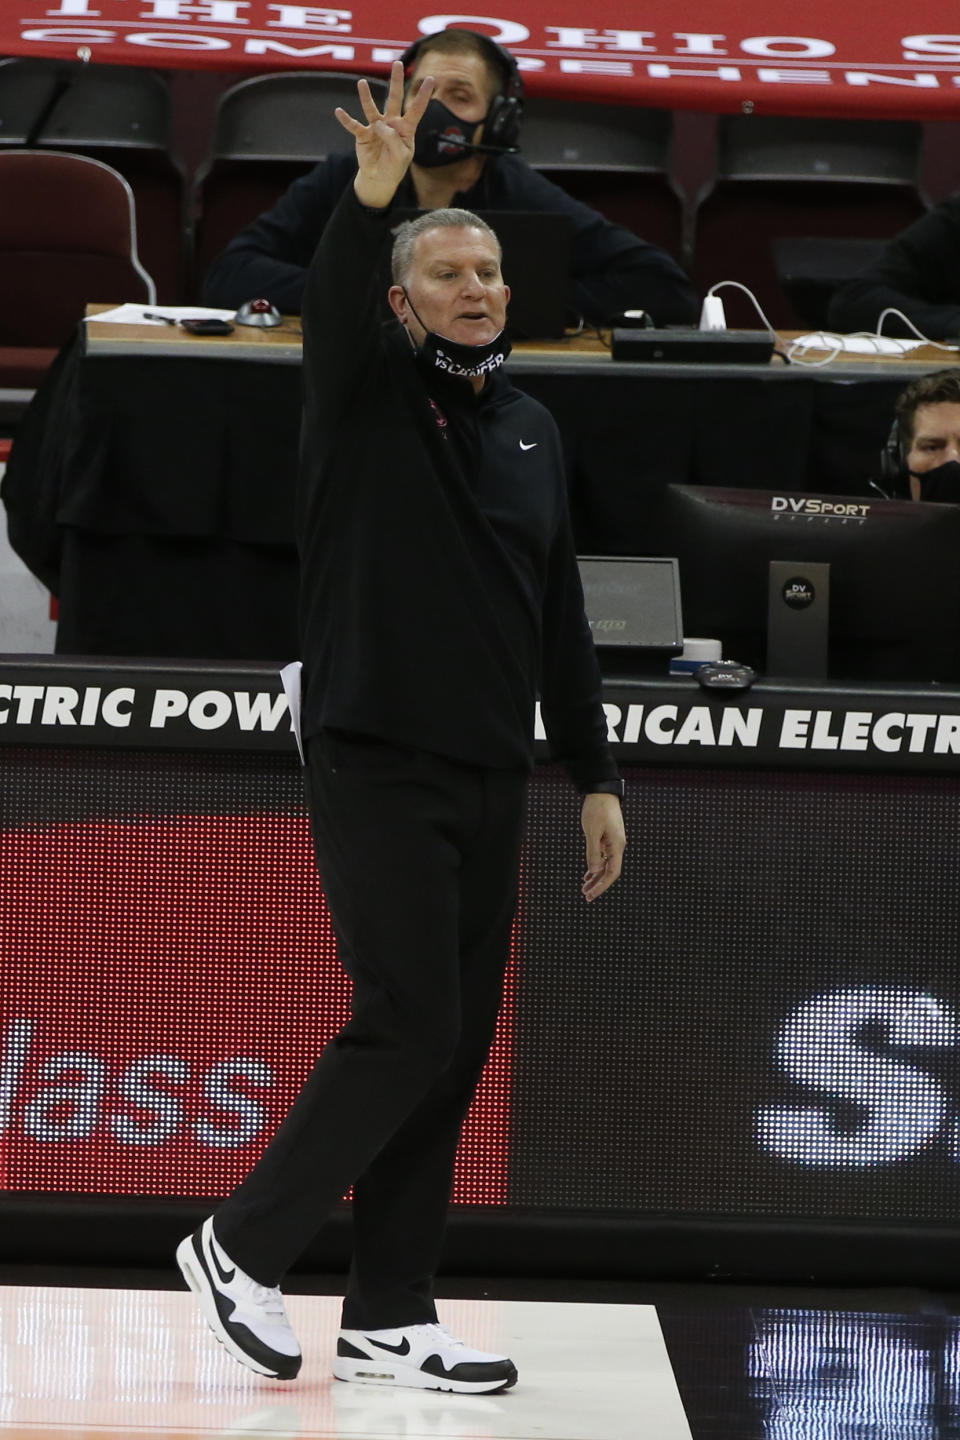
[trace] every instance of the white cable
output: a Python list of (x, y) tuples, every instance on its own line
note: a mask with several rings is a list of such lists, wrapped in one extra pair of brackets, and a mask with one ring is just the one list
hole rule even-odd
[[(809, 368), (819, 368), (832, 363), (843, 350), (843, 337), (833, 332), (817, 331), (815, 335), (831, 342), (822, 348), (831, 348), (831, 353), (824, 358), (815, 361), (798, 357), (798, 350), (804, 349), (799, 340), (791, 341), (786, 354), (788, 362)], [(722, 280), (714, 284), (707, 292), (707, 296), (711, 296), (719, 289), (726, 286), (736, 288), (746, 294), (753, 304), (764, 325), (776, 344), (779, 340), (778, 334), (763, 310), (756, 296), (746, 285), (734, 280)], [(874, 338), (872, 335), (863, 338)]]
[[(798, 337), (789, 343), (787, 354), (789, 363), (808, 368), (821, 368), (834, 362), (844, 349), (844, 337), (836, 332), (821, 331), (809, 332), (806, 337)], [(830, 350), (830, 353), (823, 358), (816, 360), (806, 358), (806, 351), (811, 348)], [(803, 343), (804, 338), (808, 341), (824, 340), (824, 344), (820, 346)]]
[[(957, 353), (957, 347), (944, 345), (925, 336), (903, 312), (892, 308), (887, 308), (880, 314), (875, 332), (862, 331), (852, 332), (845, 336), (838, 333), (820, 330), (798, 338), (791, 342), (788, 354), (792, 363), (811, 368), (820, 368), (832, 363), (844, 349), (844, 340), (857, 339), (874, 342), (875, 354), (885, 354), (880, 342), (885, 340), (889, 343), (891, 339), (895, 342), (897, 337), (885, 337), (882, 333), (883, 322), (889, 315), (895, 315), (912, 329), (918, 340), (931, 346), (952, 353)], [(831, 353), (824, 358), (817, 360), (802, 359), (802, 353), (811, 347), (810, 340), (824, 340), (823, 349), (831, 348)], [(910, 353), (904, 349), (903, 354)]]
[(713, 295), (719, 288), (730, 287), (736, 288), (747, 295), (752, 302), (764, 325), (776, 343), (777, 333), (773, 326), (763, 311), (757, 298), (747, 286), (735, 280), (722, 280), (711, 286), (707, 293), (708, 297)]
[[(852, 338), (873, 342), (875, 354), (884, 354), (879, 342), (883, 338), (878, 333), (862, 331), (845, 335), (838, 332), (819, 330), (796, 337), (791, 343), (787, 352), (791, 363), (808, 368), (821, 368), (833, 362), (845, 347), (845, 341)], [(805, 358), (805, 352), (811, 348), (828, 350), (832, 352), (823, 359), (813, 360)], [(822, 345), (810, 344), (818, 340), (824, 341)]]
[(900, 319), (912, 330), (914, 335), (924, 343), (934, 348), (944, 350), (950, 353), (956, 353), (957, 347), (937, 342), (924, 335), (909, 317), (900, 310), (894, 307), (887, 307), (881, 313), (878, 319), (876, 333), (879, 338), (882, 334), (882, 326), (885, 319), (889, 316), (894, 316)]
[[(846, 336), (839, 333), (821, 330), (809, 334), (807, 346), (802, 343), (803, 337), (799, 337), (790, 342), (786, 355), (789, 362), (809, 368), (821, 368), (834, 362), (844, 351), (844, 339), (855, 338), (877, 342), (897, 338), (882, 336), (882, 325), (888, 316), (895, 316), (903, 321), (923, 343), (952, 354), (956, 354), (958, 347), (934, 341), (922, 333), (907, 315), (895, 308), (889, 306), (879, 315), (875, 332), (859, 331)], [(779, 336), (764, 312), (756, 296), (746, 285), (734, 280), (721, 280), (710, 287), (706, 293), (708, 297), (723, 287), (733, 287), (746, 294), (753, 304), (764, 325), (776, 344)], [(822, 339), (825, 343), (822, 348), (831, 350), (827, 357), (816, 360), (806, 359), (804, 352), (810, 347), (809, 338)], [(876, 342), (875, 349), (878, 354), (884, 353), (880, 344)]]

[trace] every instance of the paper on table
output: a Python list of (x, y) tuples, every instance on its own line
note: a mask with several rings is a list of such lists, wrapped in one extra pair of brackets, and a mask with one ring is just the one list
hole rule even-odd
[(302, 661), (294, 661), (282, 668), (280, 673), (291, 717), (291, 723), (302, 765), (306, 764), (302, 740), (301, 721), (301, 683)]
[(84, 317), (88, 321), (99, 323), (149, 325), (165, 325), (163, 320), (145, 318), (145, 313), (155, 315), (167, 316), (174, 320), (211, 318), (232, 320), (235, 314), (235, 310), (216, 309), (209, 307), (154, 305), (145, 306), (131, 303), (126, 303), (112, 309)]
[[(841, 353), (894, 356), (904, 354), (929, 342), (919, 339), (905, 339), (874, 335), (844, 335), (821, 331), (801, 335), (792, 340), (792, 348)], [(950, 350), (958, 349), (951, 345)]]

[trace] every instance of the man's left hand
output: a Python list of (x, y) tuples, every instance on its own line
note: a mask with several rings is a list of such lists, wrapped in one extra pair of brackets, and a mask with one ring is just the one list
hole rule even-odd
[(590, 902), (609, 888), (620, 875), (626, 840), (620, 801), (617, 796), (605, 793), (589, 793), (583, 799), (581, 821), (586, 841), (587, 870), (581, 888), (585, 899)]

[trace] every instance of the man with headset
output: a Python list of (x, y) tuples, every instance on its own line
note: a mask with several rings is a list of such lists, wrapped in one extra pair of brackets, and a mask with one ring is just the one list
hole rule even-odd
[(891, 497), (960, 504), (960, 365), (926, 374), (911, 383), (898, 397), (895, 409), (896, 416), (881, 457), (882, 484)]
[(460, 1130), (494, 1036), (516, 902), (537, 690), (547, 738), (579, 790), (588, 868), (580, 892), (590, 903), (618, 878), (625, 842), (617, 768), (609, 747), (601, 681), (573, 549), (557, 426), (544, 407), (515, 388), (505, 373), (507, 301), (496, 235), (476, 216), (457, 208), (432, 211), (401, 227), (392, 246), (391, 326), (382, 324), (375, 277), (391, 238), (393, 209), (433, 87), (429, 77), (403, 108), (403, 68), (397, 63), (382, 115), (363, 80), (357, 86), (366, 123), (335, 112), (356, 143), (357, 168), (318, 244), (304, 294), (304, 406), (298, 503), (307, 788), (317, 861), (344, 965), (354, 982), (350, 1021), (324, 1050), (293, 1107), (248, 1177), (177, 1251), (178, 1262), (216, 1335), (235, 1358), (262, 1375), (292, 1380), (302, 1359), (277, 1286), (339, 1199), (353, 1186), (354, 1249), (333, 1373), (341, 1380), (469, 1393), (505, 1390), (518, 1378), (510, 1358), (467, 1348), (439, 1326), (433, 1296)]
[[(453, 206), (474, 210), (545, 211), (569, 215), (572, 225), (571, 285), (567, 306), (571, 323), (581, 316), (591, 324), (607, 324), (626, 309), (646, 309), (658, 325), (695, 323), (699, 309), (696, 294), (685, 273), (668, 254), (576, 200), (527, 165), (517, 153), (524, 88), (514, 57), (490, 38), (474, 31), (452, 28), (416, 41), (401, 57), (409, 88), (429, 73), (437, 86), (418, 134), (416, 156), (396, 198), (399, 209), (430, 209)], [(236, 236), (209, 268), (203, 291), (204, 303), (225, 308), (237, 307), (254, 297), (265, 297), (284, 313), (299, 313), (307, 269), (320, 236), (338, 200), (356, 174), (356, 161), (351, 153), (333, 153), (293, 184), (275, 206)]]

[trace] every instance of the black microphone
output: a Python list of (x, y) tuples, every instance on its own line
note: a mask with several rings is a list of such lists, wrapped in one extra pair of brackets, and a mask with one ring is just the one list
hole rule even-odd
[(462, 149), (480, 153), (500, 155), (505, 154), (515, 154), (520, 153), (520, 146), (496, 146), (474, 143), (457, 134), (445, 134), (442, 138), (442, 143), (446, 145), (456, 145)]

